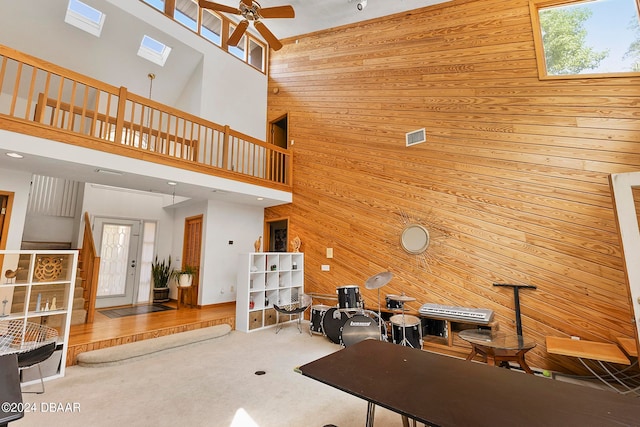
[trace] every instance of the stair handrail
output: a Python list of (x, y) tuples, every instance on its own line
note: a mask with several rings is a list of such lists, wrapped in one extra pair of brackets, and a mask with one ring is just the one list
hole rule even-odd
[(84, 212), (84, 223), (83, 244), (81, 254), (81, 258), (82, 268), (80, 272), (85, 299), (85, 308), (87, 312), (86, 323), (93, 323), (95, 314), (95, 307), (97, 292), (98, 281), (100, 265), (100, 257), (98, 256), (92, 232), (90, 218), (88, 212)]

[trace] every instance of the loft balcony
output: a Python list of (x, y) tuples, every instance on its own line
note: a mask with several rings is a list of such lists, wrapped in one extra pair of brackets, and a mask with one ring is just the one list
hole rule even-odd
[(257, 186), (290, 194), (292, 186), (292, 156), (290, 150), (257, 139), (220, 124), (214, 123), (188, 113), (129, 92), (126, 87), (115, 87), (0, 45), (0, 129), (120, 156)]

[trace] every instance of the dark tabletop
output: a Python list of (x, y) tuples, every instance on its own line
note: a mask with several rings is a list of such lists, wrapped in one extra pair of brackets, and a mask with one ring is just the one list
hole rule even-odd
[(453, 358), (377, 340), (365, 340), (300, 367), (302, 374), (343, 391), (414, 419), (435, 426), (459, 427), (502, 426), (640, 426), (640, 398), (618, 394), (612, 391), (595, 389)]
[(0, 426), (5, 425), (9, 422), (19, 419), (23, 417), (22, 399), (17, 358), (17, 354), (0, 355), (0, 403), (2, 407), (0, 410)]

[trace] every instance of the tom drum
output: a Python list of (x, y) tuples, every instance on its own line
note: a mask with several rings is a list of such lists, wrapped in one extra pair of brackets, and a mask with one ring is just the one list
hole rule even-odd
[(360, 309), (364, 308), (362, 302), (360, 295), (359, 288), (357, 285), (347, 285), (345, 286), (337, 287), (338, 300), (340, 309)]
[(312, 333), (321, 334), (325, 334), (322, 326), (322, 319), (325, 312), (331, 308), (330, 306), (319, 304), (321, 305), (313, 305), (311, 309), (310, 330)]
[(422, 348), (422, 338), (421, 321), (418, 317), (411, 315), (395, 315), (390, 318), (390, 320), (392, 331), (392, 342), (398, 344), (420, 349)]
[(387, 309), (394, 310), (402, 310), (404, 306), (404, 302), (392, 299), (388, 294), (385, 299)]

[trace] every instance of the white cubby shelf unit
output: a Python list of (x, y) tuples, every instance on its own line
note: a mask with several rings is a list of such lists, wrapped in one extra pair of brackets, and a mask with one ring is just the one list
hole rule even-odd
[(246, 332), (274, 326), (277, 318), (273, 305), (284, 306), (297, 302), (304, 291), (304, 253), (267, 252), (263, 253), (257, 252), (240, 255), (237, 276), (236, 323), (236, 329)]
[[(66, 358), (76, 282), (76, 273), (78, 265), (78, 250), (0, 250), (0, 264), (2, 275), (0, 289), (0, 330), (7, 334), (12, 332), (16, 325), (22, 325), (23, 332), (19, 334), (1, 350), (4, 352), (18, 351), (25, 346), (29, 348), (37, 335), (28, 332), (35, 325), (46, 326), (57, 330), (56, 349), (51, 357), (42, 363), (42, 375), (45, 380), (64, 376), (66, 363)], [(21, 371), (21, 383), (39, 382), (40, 378), (37, 365)]]

